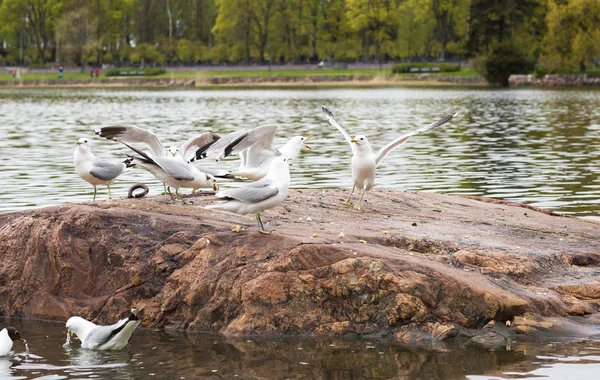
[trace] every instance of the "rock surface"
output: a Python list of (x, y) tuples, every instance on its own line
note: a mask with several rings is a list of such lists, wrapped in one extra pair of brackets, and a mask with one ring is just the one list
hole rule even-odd
[[(118, 200), (66, 205), (0, 215), (0, 316), (62, 320), (75, 313), (100, 322), (111, 322), (133, 305), (142, 311), (144, 327), (217, 331), (228, 336), (322, 335), (392, 337), (407, 344), (441, 342), (458, 336), (502, 346), (505, 339), (560, 331), (580, 335), (595, 334), (600, 318), (600, 224), (546, 213), (501, 201), (393, 191), (371, 191), (362, 212), (339, 204), (345, 193), (333, 190), (294, 190), (282, 207), (262, 214), (276, 232), (269, 236), (257, 233), (253, 216), (241, 216), (196, 207), (214, 202), (211, 196), (189, 196), (194, 205), (169, 204), (166, 198)], [(242, 232), (232, 232), (232, 225), (242, 225)]]

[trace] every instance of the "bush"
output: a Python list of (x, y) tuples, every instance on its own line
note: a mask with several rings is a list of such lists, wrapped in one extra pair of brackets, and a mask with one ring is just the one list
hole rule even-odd
[(392, 69), (392, 73), (397, 74), (409, 73), (413, 72), (456, 72), (460, 70), (459, 66), (455, 64), (443, 63), (435, 64), (437, 63), (411, 63), (407, 64), (398, 64)]
[(483, 64), (483, 72), (481, 73), (489, 83), (498, 84), (504, 86), (508, 86), (508, 79), (511, 74), (527, 74), (533, 72), (535, 65), (535, 60), (520, 51), (518, 47), (509, 43), (503, 43), (496, 46), (486, 58)]
[(161, 68), (148, 68), (144, 69), (132, 68), (114, 68), (105, 72), (106, 77), (121, 76), (155, 76), (160, 75), (166, 72)]

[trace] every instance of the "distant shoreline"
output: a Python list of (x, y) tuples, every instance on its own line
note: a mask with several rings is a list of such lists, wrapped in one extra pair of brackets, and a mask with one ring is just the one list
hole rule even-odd
[(115, 88), (134, 87), (187, 88), (236, 87), (412, 87), (438, 87), (442, 86), (479, 87), (488, 87), (488, 83), (482, 77), (462, 76), (432, 76), (424, 75), (412, 77), (383, 76), (375, 75), (351, 75), (349, 76), (282, 76), (260, 77), (226, 76), (216, 76), (208, 77), (202, 76), (183, 78), (108, 78), (84, 80), (60, 79), (47, 79), (33, 80), (29, 79), (0, 81), (0, 88)]

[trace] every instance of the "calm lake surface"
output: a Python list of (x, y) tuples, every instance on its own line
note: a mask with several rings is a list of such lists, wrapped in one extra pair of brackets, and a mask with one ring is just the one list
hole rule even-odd
[[(458, 111), (460, 115), (452, 122), (426, 134), (414, 137), (405, 145), (388, 156), (378, 169), (378, 187), (455, 194), (481, 195), (521, 202), (571, 215), (600, 219), (600, 91), (560, 90), (384, 89), (313, 89), (209, 90), (33, 89), (0, 89), (0, 212), (5, 212), (92, 199), (92, 187), (77, 176), (74, 170), (72, 156), (78, 137), (89, 137), (96, 156), (106, 159), (122, 159), (129, 151), (122, 145), (95, 137), (92, 130), (105, 125), (128, 124), (153, 129), (167, 146), (180, 143), (190, 135), (206, 131), (224, 133), (269, 123), (281, 125), (277, 144), (283, 144), (286, 136), (313, 134), (313, 152), (305, 151), (292, 169), (294, 187), (351, 188), (350, 150), (340, 133), (328, 124), (321, 112), (320, 105), (326, 104), (351, 135), (366, 134), (376, 150), (400, 134), (434, 121), (451, 112)], [(125, 197), (129, 186), (140, 181), (151, 185), (151, 195), (161, 194), (162, 186), (143, 170), (132, 170), (113, 185), (113, 196)], [(235, 168), (239, 163), (237, 158), (219, 163), (222, 168)], [(99, 189), (99, 200), (107, 197), (105, 189)]]
[(197, 379), (201, 378), (224, 379), (445, 379), (597, 379), (600, 372), (600, 341), (591, 340), (576, 342), (563, 341), (528, 343), (513, 343), (511, 349), (489, 350), (471, 345), (463, 345), (451, 348), (439, 347), (435, 349), (409, 348), (372, 341), (328, 341), (324, 342), (304, 341), (228, 341), (211, 335), (170, 333), (138, 329), (134, 334), (128, 349), (115, 352), (99, 352), (81, 349), (77, 340), (69, 347), (63, 347), (67, 331), (62, 324), (22, 321), (14, 324), (29, 342), (30, 356), (25, 355), (23, 344), (19, 342), (13, 347), (15, 355), (11, 357), (0, 357), (0, 379)]

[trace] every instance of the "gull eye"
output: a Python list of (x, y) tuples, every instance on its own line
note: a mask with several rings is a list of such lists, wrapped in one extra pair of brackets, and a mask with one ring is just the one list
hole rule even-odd
[(87, 140), (83, 141), (86, 143), (89, 141)]
[(363, 138), (360, 139), (361, 141), (365, 139)]

